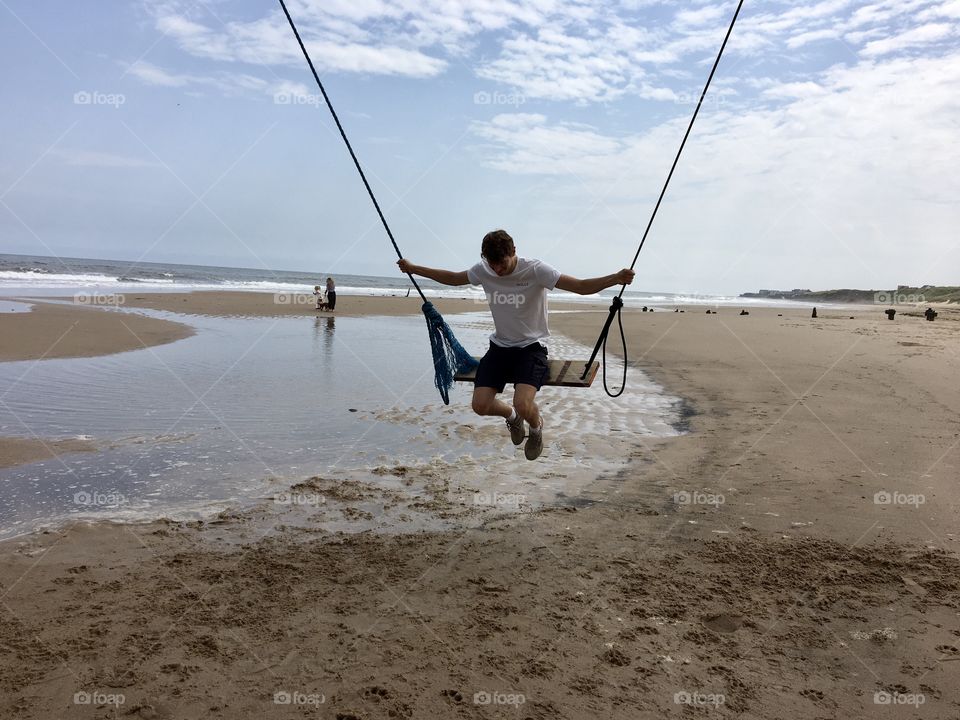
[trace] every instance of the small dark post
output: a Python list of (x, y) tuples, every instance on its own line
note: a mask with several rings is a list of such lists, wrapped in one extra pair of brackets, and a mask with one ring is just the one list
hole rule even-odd
[(816, 307), (814, 307), (812, 311), (812, 312), (811, 318), (815, 318), (814, 319), (818, 317)]

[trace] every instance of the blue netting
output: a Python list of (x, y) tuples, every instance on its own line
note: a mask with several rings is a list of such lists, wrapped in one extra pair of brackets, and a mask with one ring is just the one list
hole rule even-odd
[(430, 302), (425, 302), (422, 307), (426, 320), (435, 369), (435, 386), (440, 393), (445, 404), (449, 404), (449, 391), (453, 384), (455, 374), (459, 371), (469, 371), (478, 365), (477, 361), (464, 349), (440, 314)]

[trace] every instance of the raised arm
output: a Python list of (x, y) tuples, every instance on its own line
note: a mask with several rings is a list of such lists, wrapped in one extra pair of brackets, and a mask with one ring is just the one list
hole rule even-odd
[(602, 290), (616, 285), (631, 284), (635, 275), (634, 271), (626, 268), (616, 273), (601, 277), (586, 279), (579, 279), (562, 273), (555, 287), (559, 289), (583, 295), (594, 294)]
[(469, 280), (467, 271), (456, 272), (447, 270), (430, 268), (416, 265), (405, 259), (401, 259), (397, 263), (402, 272), (425, 277), (445, 285), (454, 286), (469, 285)]

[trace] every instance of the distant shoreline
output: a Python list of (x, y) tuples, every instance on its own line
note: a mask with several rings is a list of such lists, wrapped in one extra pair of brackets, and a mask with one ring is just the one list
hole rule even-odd
[(895, 290), (874, 290), (840, 289), (813, 291), (806, 289), (782, 290), (760, 290), (756, 292), (743, 293), (738, 297), (773, 300), (815, 301), (837, 303), (891, 305), (900, 305), (945, 304), (960, 303), (960, 286), (926, 286), (918, 287), (900, 286)]

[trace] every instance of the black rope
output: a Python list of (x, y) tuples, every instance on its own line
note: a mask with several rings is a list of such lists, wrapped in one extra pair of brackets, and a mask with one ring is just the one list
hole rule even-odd
[[(388, 236), (399, 258), (403, 257), (385, 218), (383, 213), (343, 128), (304, 44), (293, 20), (283, 0), (279, 0), (280, 4), (325, 101), (328, 108), (344, 141)], [(428, 302), (423, 292), (411, 273), (407, 273), (410, 279), (424, 303)]]
[[(629, 268), (633, 269), (649, 233), (687, 141), (718, 66), (743, 4), (744, 0), (739, 0), (739, 2), (694, 112), (675, 157), (638, 247)], [(609, 310), (609, 314), (591, 355), (585, 366), (581, 379), (585, 379), (593, 362), (602, 347), (604, 352), (602, 359), (604, 390), (612, 397), (617, 397), (623, 392), (626, 382), (626, 372), (628, 363), (627, 348), (624, 338), (623, 351), (624, 361), (624, 385), (614, 396), (607, 387), (606, 378), (606, 338), (615, 313), (620, 324), (621, 337), (624, 337), (620, 312), (623, 305), (621, 298), (627, 287), (624, 283)]]
[[(618, 296), (614, 298), (610, 314), (608, 317), (608, 322), (602, 335), (603, 340), (602, 345), (602, 377), (604, 389), (610, 397), (618, 397), (625, 391), (627, 373), (626, 352), (627, 354), (625, 335), (622, 323), (622, 317), (620, 311), (623, 305), (621, 298)], [(615, 393), (611, 393), (607, 385), (606, 366), (606, 347), (607, 333), (609, 329), (609, 325), (615, 313), (618, 323), (624, 355), (623, 376), (622, 383), (619, 390)]]

